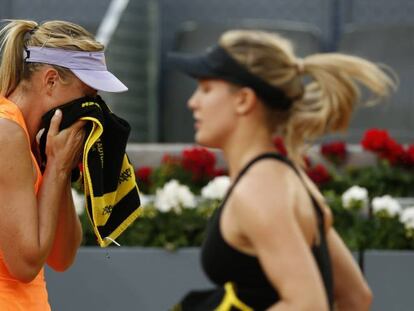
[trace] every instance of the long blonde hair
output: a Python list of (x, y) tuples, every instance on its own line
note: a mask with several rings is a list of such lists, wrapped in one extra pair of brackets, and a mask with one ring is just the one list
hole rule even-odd
[[(39, 25), (36, 21), (24, 20), (9, 20), (7, 25), (0, 31), (0, 48), (2, 52), (2, 57), (0, 67), (0, 96), (8, 96), (17, 86), (23, 80), (28, 80), (33, 72), (37, 70), (39, 66), (44, 64), (30, 63), (24, 63), (24, 48), (27, 46), (40, 46), (73, 50), (88, 51), (102, 51), (105, 47), (95, 40), (92, 34), (80, 26), (66, 21), (49, 21)], [(71, 70), (57, 66), (53, 66), (59, 73), (62, 79), (71, 75)]]
[[(271, 84), (283, 90), (287, 96), (293, 100), (292, 107), (287, 111), (272, 109), (272, 115), (276, 116), (277, 128), (284, 136), (290, 156), (296, 160), (301, 158), (300, 154), (305, 142), (311, 142), (324, 134), (343, 131), (347, 129), (352, 113), (360, 98), (359, 83), (367, 87), (377, 97), (386, 97), (395, 86), (394, 80), (375, 64), (362, 58), (338, 53), (324, 53), (311, 55), (301, 59), (295, 56), (291, 42), (276, 34), (262, 31), (244, 30), (231, 30), (226, 32), (220, 37), (219, 44), (235, 59), (244, 66), (247, 70)], [(303, 79), (305, 75), (310, 77), (311, 81), (305, 85)]]

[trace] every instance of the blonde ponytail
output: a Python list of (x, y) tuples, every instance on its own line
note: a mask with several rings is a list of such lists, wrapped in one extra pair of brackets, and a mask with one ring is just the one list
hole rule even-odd
[(290, 152), (297, 156), (303, 144), (311, 141), (327, 133), (338, 132), (346, 130), (348, 126), (355, 107), (359, 102), (360, 98), (359, 84), (363, 85), (375, 95), (375, 99), (370, 104), (376, 103), (380, 97), (387, 96), (395, 87), (395, 83), (379, 66), (362, 58), (338, 53), (313, 54), (298, 62), (302, 64), (302, 73), (310, 76), (312, 80), (306, 87), (303, 98), (294, 103), (290, 117), (285, 127), (285, 131), (287, 146)]
[(15, 88), (22, 78), (23, 74), (23, 54), (26, 37), (29, 32), (37, 27), (37, 23), (32, 21), (16, 20), (6, 25), (4, 28), (0, 30), (0, 35), (1, 39), (0, 48), (2, 52), (2, 57), (0, 67), (0, 96), (7, 96)]

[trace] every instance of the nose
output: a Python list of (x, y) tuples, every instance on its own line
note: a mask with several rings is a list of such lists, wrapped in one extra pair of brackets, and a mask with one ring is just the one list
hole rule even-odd
[(187, 107), (191, 110), (195, 110), (197, 102), (197, 100), (196, 91), (194, 91), (192, 95), (188, 100), (187, 103)]

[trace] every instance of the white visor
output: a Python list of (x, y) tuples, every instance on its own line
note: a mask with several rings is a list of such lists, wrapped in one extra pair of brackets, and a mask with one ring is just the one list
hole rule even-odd
[(94, 89), (109, 92), (123, 92), (129, 89), (107, 69), (104, 52), (96, 52), (78, 51), (54, 48), (30, 46), (25, 49), (25, 62), (32, 63), (42, 63), (64, 67), (69, 69), (83, 82)]

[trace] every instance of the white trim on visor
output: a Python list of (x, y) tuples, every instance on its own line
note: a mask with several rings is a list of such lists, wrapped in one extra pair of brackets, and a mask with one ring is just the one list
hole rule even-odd
[(67, 50), (64, 49), (41, 47), (30, 46), (25, 49), (25, 62), (30, 63), (42, 63), (64, 67), (69, 69), (83, 82), (94, 89), (109, 92), (121, 92), (129, 90), (121, 81), (108, 71), (105, 60), (104, 52), (94, 52)]

